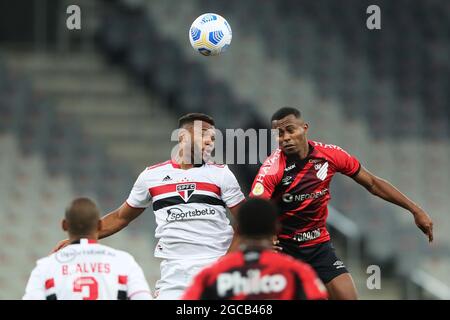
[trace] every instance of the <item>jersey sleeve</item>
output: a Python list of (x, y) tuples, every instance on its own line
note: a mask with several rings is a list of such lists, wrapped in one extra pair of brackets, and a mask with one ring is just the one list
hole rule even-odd
[(236, 178), (229, 168), (226, 165), (224, 169), (224, 174), (221, 187), (221, 195), (222, 199), (225, 203), (228, 208), (231, 208), (237, 205), (245, 199), (245, 197), (241, 190), (241, 189)]
[(45, 291), (45, 283), (42, 265), (38, 262), (36, 266), (33, 270), (28, 281), (26, 288), (25, 293), (22, 299), (25, 300), (46, 300)]
[(326, 289), (324, 285), (317, 275), (315, 271), (309, 265), (305, 264), (301, 264), (297, 266), (297, 273), (301, 280), (303, 287), (304, 292), (307, 300), (323, 300), (328, 299), (328, 294)]
[(130, 257), (131, 261), (130, 262), (130, 270), (128, 276), (128, 298), (131, 300), (153, 300), (152, 294), (143, 272), (141, 268), (134, 259), (135, 258)]
[(150, 205), (151, 199), (150, 193), (147, 186), (145, 182), (145, 177), (148, 173), (147, 169), (140, 174), (135, 182), (127, 200), (126, 201), (128, 205), (134, 208), (146, 208)]
[(277, 149), (263, 164), (260, 168), (253, 182), (250, 194), (248, 195), (251, 197), (258, 197), (266, 199), (270, 199), (277, 185), (282, 178), (284, 170), (285, 165), (283, 164), (281, 150)]
[(351, 177), (356, 175), (359, 172), (361, 165), (358, 159), (339, 147), (333, 150), (333, 159), (336, 167), (336, 171), (337, 171), (343, 174)]

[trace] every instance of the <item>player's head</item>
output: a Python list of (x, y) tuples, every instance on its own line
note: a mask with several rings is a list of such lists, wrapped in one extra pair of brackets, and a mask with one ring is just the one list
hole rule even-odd
[(188, 159), (185, 158), (184, 161), (188, 160), (192, 161), (191, 164), (200, 164), (209, 158), (214, 148), (215, 134), (215, 123), (212, 117), (202, 113), (189, 113), (179, 118), (179, 139), (180, 147), (183, 153)]
[(100, 214), (99, 210), (94, 202), (88, 198), (76, 198), (70, 203), (65, 212), (65, 217), (62, 223), (63, 230), (68, 232), (70, 238), (90, 238), (94, 237), (97, 238), (98, 232), (101, 228)]
[(272, 202), (259, 198), (252, 198), (242, 204), (237, 215), (236, 221), (237, 223), (237, 233), (241, 239), (267, 240), (271, 241), (273, 236), (277, 234), (279, 227), (277, 219), (278, 213), (276, 206)]
[(274, 113), (271, 119), (272, 125), (272, 129), (279, 129), (278, 140), (280, 147), (285, 154), (289, 155), (298, 153), (302, 145), (307, 144), (307, 138), (308, 124), (303, 119), (299, 110), (291, 107), (283, 107)]

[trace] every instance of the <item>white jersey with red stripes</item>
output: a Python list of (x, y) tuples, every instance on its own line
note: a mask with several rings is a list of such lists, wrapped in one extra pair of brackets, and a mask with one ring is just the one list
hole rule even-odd
[(146, 208), (151, 204), (156, 217), (157, 227), (154, 235), (159, 240), (155, 250), (155, 256), (167, 259), (202, 258), (208, 258), (219, 257), (225, 254), (231, 242), (233, 231), (225, 210), (241, 203), (245, 198), (234, 175), (226, 165), (206, 164), (186, 170), (181, 169), (179, 165), (170, 160), (163, 163), (147, 168), (139, 175), (127, 200), (129, 206), (137, 208)]
[(32, 272), (27, 285), (23, 300), (148, 300), (152, 299), (152, 295), (142, 270), (130, 254), (99, 244), (92, 240), (83, 239), (69, 245), (57, 252), (37, 261), (37, 265)]

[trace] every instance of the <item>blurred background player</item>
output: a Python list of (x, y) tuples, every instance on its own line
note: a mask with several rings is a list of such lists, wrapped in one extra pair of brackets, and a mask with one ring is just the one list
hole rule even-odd
[(30, 300), (151, 300), (152, 296), (148, 285), (141, 268), (130, 254), (97, 243), (98, 236), (101, 226), (99, 211), (94, 202), (87, 198), (79, 198), (72, 201), (65, 213), (65, 218), (62, 222), (62, 229), (69, 234), (69, 245), (57, 252), (49, 256), (39, 260), (29, 279), (23, 299)]
[(335, 173), (341, 173), (352, 178), (374, 195), (410, 211), (417, 226), (427, 235), (429, 242), (433, 241), (433, 224), (427, 213), (387, 181), (376, 176), (365, 169), (356, 158), (337, 146), (309, 140), (307, 138), (308, 125), (301, 116), (300, 110), (284, 106), (272, 115), (272, 128), (279, 130), (278, 142), (279, 146), (263, 164), (254, 181), (250, 196), (271, 199), (276, 203), (281, 212), (279, 218), (282, 226), (277, 243), (285, 253), (311, 264), (325, 284), (332, 299), (357, 299), (357, 294), (353, 281), (344, 264), (336, 255), (326, 227), (326, 220), (328, 216), (328, 203), (330, 199), (330, 183)]
[(195, 278), (194, 282), (183, 295), (183, 299), (190, 300), (244, 300), (267, 299), (298, 300), (314, 300), (327, 298), (326, 289), (312, 268), (308, 265), (289, 256), (272, 250), (272, 239), (277, 233), (279, 226), (277, 220), (277, 209), (274, 204), (262, 199), (251, 199), (242, 205), (237, 216), (236, 232), (239, 240), (239, 251), (228, 254), (212, 265), (201, 271)]
[[(151, 204), (156, 217), (157, 226), (155, 237), (159, 240), (154, 252), (155, 257), (164, 259), (161, 263), (161, 277), (156, 284), (155, 295), (158, 299), (178, 299), (198, 270), (213, 262), (226, 253), (232, 243), (233, 229), (226, 215), (227, 207), (235, 215), (240, 204), (245, 198), (233, 174), (226, 166), (209, 163), (205, 160), (214, 149), (214, 120), (205, 114), (191, 113), (179, 118), (179, 149), (174, 159), (149, 167), (139, 175), (127, 200), (121, 207), (102, 218), (102, 224), (99, 233), (100, 238), (107, 237), (121, 230), (140, 215)], [(66, 245), (69, 241), (63, 240), (58, 247)]]

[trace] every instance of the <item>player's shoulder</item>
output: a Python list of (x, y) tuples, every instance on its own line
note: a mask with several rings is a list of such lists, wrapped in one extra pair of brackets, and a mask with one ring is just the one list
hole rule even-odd
[(263, 164), (264, 165), (270, 165), (276, 162), (285, 160), (285, 158), (284, 153), (283, 153), (281, 148), (276, 148), (266, 159)]
[(160, 169), (164, 169), (168, 166), (173, 167), (173, 163), (172, 160), (169, 160), (155, 164), (152, 165), (145, 168), (144, 172), (148, 172), (153, 171)]
[(216, 177), (219, 176), (224, 176), (233, 175), (233, 174), (229, 167), (225, 164), (209, 163), (205, 163), (204, 167), (208, 172)]
[(316, 149), (324, 152), (328, 152), (341, 151), (346, 152), (343, 148), (337, 145), (330, 143), (326, 143), (318, 141), (310, 140), (309, 139), (309, 143)]
[(53, 262), (54, 262), (57, 257), (58, 252), (55, 252), (48, 256), (44, 257), (41, 258), (36, 261), (36, 267), (42, 267), (44, 268)]
[(344, 154), (349, 154), (343, 148), (337, 145), (333, 144), (325, 143), (317, 141), (309, 140), (309, 142), (314, 148), (316, 150), (324, 155), (329, 157), (338, 156)]
[(170, 160), (168, 160), (163, 162), (152, 165), (147, 167), (140, 173), (139, 178), (139, 179), (143, 179), (145, 180), (155, 176), (159, 177), (161, 175), (165, 173), (170, 169), (174, 169), (174, 163)]
[(212, 162), (208, 162), (206, 163), (205, 164), (205, 168), (212, 170), (224, 171), (230, 168), (225, 164), (220, 164)]
[(321, 142), (319, 141), (309, 140), (309, 142), (314, 148), (322, 151), (323, 150), (329, 150), (333, 151), (337, 150), (339, 151), (343, 151), (343, 149), (339, 146), (338, 145)]

